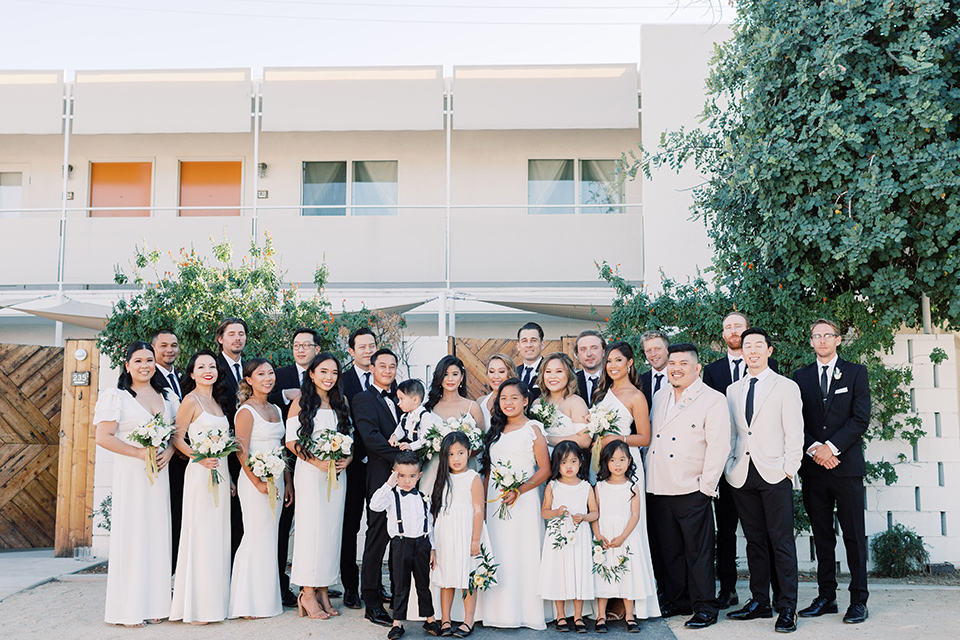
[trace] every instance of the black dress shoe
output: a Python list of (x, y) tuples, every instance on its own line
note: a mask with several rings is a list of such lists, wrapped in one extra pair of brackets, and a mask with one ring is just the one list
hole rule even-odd
[(711, 615), (701, 612), (696, 612), (684, 625), (686, 628), (695, 629), (705, 628), (717, 623), (719, 617), (715, 614), (711, 616)]
[(336, 598), (340, 598), (343, 594), (343, 592), (339, 590), (332, 588), (328, 588), (328, 597), (331, 598), (335, 599)]
[(736, 591), (731, 592), (721, 591), (717, 597), (717, 605), (719, 609), (723, 610), (739, 604), (739, 599)]
[(680, 615), (690, 615), (693, 613), (691, 609), (684, 608), (668, 603), (661, 608), (661, 617), (665, 619), (668, 618)]
[(843, 618), (843, 623), (855, 624), (864, 622), (868, 617), (868, 611), (866, 603), (856, 603), (849, 606)]
[(387, 636), (388, 640), (395, 640), (400, 638), (405, 634), (405, 629), (401, 626), (392, 626)]
[(812, 604), (808, 607), (799, 611), (798, 614), (801, 617), (818, 617), (824, 614), (834, 613), (838, 613), (838, 607), (835, 599), (829, 599), (822, 596), (818, 596), (813, 600)]
[(775, 624), (775, 631), (787, 633), (797, 631), (797, 615), (794, 609), (787, 607), (782, 607)]
[(393, 620), (391, 616), (381, 607), (373, 609), (367, 609), (364, 617), (375, 624), (386, 626), (392, 626)]
[(423, 628), (429, 636), (439, 637), (441, 632), (439, 623), (435, 621), (430, 622), (426, 620), (423, 625)]
[(343, 596), (343, 605), (348, 608), (353, 609), (358, 609), (362, 608), (363, 604), (358, 591), (351, 589), (346, 589)]
[(736, 611), (727, 613), (728, 618), (736, 620), (749, 620), (763, 618), (769, 618), (773, 617), (773, 613), (769, 604), (762, 604), (751, 598), (744, 607)]
[(282, 606), (289, 608), (293, 608), (297, 607), (297, 597), (289, 588), (281, 592), (281, 596)]

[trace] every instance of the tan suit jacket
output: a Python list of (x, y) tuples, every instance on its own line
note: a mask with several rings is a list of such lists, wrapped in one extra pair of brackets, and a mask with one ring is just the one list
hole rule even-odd
[(802, 405), (799, 387), (795, 382), (771, 371), (769, 376), (763, 383), (756, 395), (752, 423), (748, 428), (744, 411), (744, 387), (750, 378), (746, 377), (730, 385), (727, 390), (727, 400), (732, 424), (731, 453), (726, 465), (726, 479), (733, 488), (740, 488), (745, 484), (751, 459), (762, 478), (769, 484), (777, 484), (787, 477), (796, 479), (803, 453), (803, 428)]
[(699, 491), (710, 497), (717, 497), (717, 486), (730, 452), (731, 430), (729, 415), (724, 395), (708, 387), (698, 378), (673, 406), (669, 406), (670, 396), (675, 391), (669, 386), (654, 395), (652, 412), (651, 441), (645, 458), (646, 480), (646, 492), (658, 495), (685, 495)]

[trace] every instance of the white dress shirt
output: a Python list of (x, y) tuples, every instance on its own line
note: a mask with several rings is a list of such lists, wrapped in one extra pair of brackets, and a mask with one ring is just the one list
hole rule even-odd
[[(817, 360), (817, 381), (819, 385), (823, 371), (823, 367), (827, 366), (827, 371), (828, 391), (834, 382), (833, 377), (838, 361), (839, 357), (836, 353), (827, 365)], [(813, 456), (813, 449), (820, 446), (825, 443), (816, 440), (806, 451), (807, 455)], [(840, 451), (833, 443), (828, 440), (825, 444), (828, 446), (835, 456), (840, 456)]]
[(369, 501), (370, 510), (387, 513), (387, 531), (391, 538), (403, 537), (410, 538), (421, 538), (424, 534), (424, 526), (432, 549), (434, 545), (433, 519), (427, 499), (418, 489), (414, 488), (410, 494), (400, 496), (400, 506), (403, 525), (403, 534), (399, 530), (395, 493), (401, 493), (400, 487), (394, 487), (385, 482), (371, 497)]
[(757, 381), (754, 386), (754, 401), (755, 403), (765, 382), (773, 371), (768, 367), (755, 376), (748, 371), (744, 377), (749, 379), (743, 384), (743, 393), (741, 402), (745, 412), (747, 397), (749, 393), (750, 386), (749, 378), (756, 378)]
[(370, 384), (372, 384), (372, 372), (365, 371), (356, 366), (353, 367), (360, 383), (361, 390), (367, 390), (368, 386), (365, 382), (368, 372), (370, 375)]
[[(228, 365), (228, 368), (230, 372), (235, 378), (238, 383), (242, 380), (243, 373), (243, 366), (241, 360), (234, 360), (228, 356), (225, 352), (221, 352)], [(239, 365), (240, 369), (240, 375), (237, 377), (235, 365)]]
[[(168, 370), (159, 364), (155, 364), (157, 369), (163, 377), (168, 385), (171, 385), (172, 389), (178, 398), (182, 396), (182, 392), (180, 386), (178, 377), (173, 369)], [(174, 377), (171, 379), (171, 374)]]
[[(423, 447), (425, 443), (423, 436), (430, 425), (429, 414), (423, 407), (419, 407), (414, 411), (403, 415), (391, 437), (395, 438), (399, 442), (405, 437), (408, 439), (411, 450), (416, 451)], [(417, 430), (415, 435), (413, 432), (415, 426)]]
[[(745, 360), (742, 354), (736, 356), (729, 352), (727, 352), (728, 366), (731, 376), (731, 381), (736, 381), (745, 376), (746, 372)], [(735, 377), (735, 371), (739, 371), (739, 376)], [(740, 361), (734, 365), (734, 360), (738, 360)]]

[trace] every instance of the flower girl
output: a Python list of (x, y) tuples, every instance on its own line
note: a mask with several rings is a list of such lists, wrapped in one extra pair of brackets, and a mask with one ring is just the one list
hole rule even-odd
[[(479, 590), (471, 584), (473, 572), (478, 569), (484, 552), (489, 553), (491, 547), (484, 523), (485, 506), (482, 481), (478, 473), (467, 466), (471, 453), (467, 434), (455, 430), (444, 437), (439, 456), (441, 463), (433, 490), (431, 508), (435, 521), (436, 547), (436, 561), (432, 578), (433, 585), (441, 589), (441, 633), (446, 636), (449, 631), (458, 637), (466, 637), (473, 632)], [(464, 621), (457, 629), (451, 629), (451, 611), (456, 589), (463, 589)]]
[(546, 600), (554, 600), (557, 613), (556, 628), (560, 631), (570, 631), (565, 610), (565, 600), (572, 600), (574, 609), (574, 627), (578, 633), (585, 633), (587, 629), (583, 621), (583, 602), (594, 598), (594, 579), (592, 573), (592, 537), (588, 523), (596, 521), (599, 515), (593, 489), (586, 479), (586, 470), (578, 444), (573, 441), (562, 441), (554, 449), (551, 460), (551, 476), (544, 493), (541, 515), (547, 522), (547, 534), (544, 538), (540, 571), (540, 596)]

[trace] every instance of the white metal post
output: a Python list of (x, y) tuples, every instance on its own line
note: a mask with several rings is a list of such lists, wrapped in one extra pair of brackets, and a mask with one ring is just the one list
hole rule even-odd
[[(67, 212), (70, 137), (72, 125), (72, 89), (73, 83), (67, 82), (66, 87), (63, 116), (64, 120), (64, 145), (62, 171), (62, 185), (59, 247), (58, 256), (58, 301), (63, 301), (63, 291), (65, 267), (65, 248)], [(63, 346), (63, 323), (58, 320), (55, 324), (55, 346)]]
[(258, 198), (260, 166), (259, 149), (260, 127), (260, 116), (261, 110), (260, 99), (261, 85), (259, 80), (254, 81), (252, 100), (254, 111), (254, 140), (253, 163), (253, 194), (252, 217), (252, 231), (253, 241), (256, 242), (258, 230)]
[[(445, 217), (445, 290), (439, 301), (445, 303), (450, 293), (451, 267), (451, 141), (452, 119), (452, 101), (451, 78), (446, 78), (444, 82), (445, 100), (444, 118), (445, 122), (445, 168), (446, 172)], [(446, 312), (446, 304), (440, 304), (438, 313), (441, 337), (446, 337), (447, 333), (444, 327), (444, 316)], [(452, 314), (449, 326), (450, 335), (454, 335), (454, 322)]]

